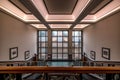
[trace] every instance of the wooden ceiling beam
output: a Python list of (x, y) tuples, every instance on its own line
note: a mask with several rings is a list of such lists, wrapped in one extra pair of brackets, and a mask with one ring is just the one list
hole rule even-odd
[(49, 29), (51, 29), (49, 25), (45, 20), (41, 14), (36, 8), (32, 2), (30, 1), (32, 0), (20, 0), (21, 3), (30, 11), (31, 11), (31, 12), (35, 17), (39, 19), (41, 23), (42, 23)]
[(82, 12), (75, 21), (70, 27), (70, 29), (73, 29), (79, 22), (80, 24), (80, 21), (86, 17), (97, 5), (98, 7), (98, 3), (99, 4), (104, 0), (92, 0), (88, 5)]

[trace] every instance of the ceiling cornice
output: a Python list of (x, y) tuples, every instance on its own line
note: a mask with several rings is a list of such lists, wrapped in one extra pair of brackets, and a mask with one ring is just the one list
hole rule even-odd
[[(73, 22), (46, 22), (49, 24), (73, 24)], [(92, 24), (96, 22), (91, 23), (93, 22), (80, 22), (76, 24)], [(42, 24), (44, 23), (38, 22), (27, 22), (27, 24)]]
[(50, 28), (50, 27), (41, 14), (40, 12), (39, 14), (39, 12), (36, 8), (31, 1), (32, 0), (20, 0), (20, 1), (27, 9), (33, 13), (35, 17), (39, 19), (41, 23), (43, 23), (49, 30)]
[(75, 21), (70, 27), (70, 29), (73, 29), (79, 22), (80, 24), (80, 21), (88, 15), (95, 7), (103, 1), (104, 0), (92, 0), (88, 5), (78, 17)]

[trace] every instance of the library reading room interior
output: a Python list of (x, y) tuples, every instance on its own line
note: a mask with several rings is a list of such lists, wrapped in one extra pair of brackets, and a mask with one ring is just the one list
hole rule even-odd
[(0, 79), (3, 80), (120, 80), (120, 0), (0, 0)]

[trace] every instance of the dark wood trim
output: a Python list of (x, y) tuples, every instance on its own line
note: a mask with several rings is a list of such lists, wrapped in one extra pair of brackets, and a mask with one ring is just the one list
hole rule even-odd
[(52, 29), (50, 27), (44, 18), (41, 14), (36, 8), (32, 2), (30, 1), (32, 0), (20, 0), (20, 1), (27, 9), (33, 13), (35, 17), (39, 19), (41, 23), (43, 23), (48, 29)]
[(39, 58), (39, 54), (40, 56), (39, 51), (39, 30), (37, 30), (37, 44), (36, 42), (37, 46), (37, 50), (38, 60)]
[(78, 17), (75, 21), (70, 27), (70, 29), (73, 29), (79, 22), (80, 24), (80, 21), (90, 13), (96, 6), (100, 4), (103, 0), (92, 0), (84, 10)]
[(88, 66), (89, 67), (85, 66), (82, 66), (78, 67), (80, 66), (66, 67), (56, 67), (42, 66), (0, 66), (0, 73), (42, 73), (40, 72), (44, 73), (42, 72), (47, 73), (112, 73), (110, 74), (115, 73), (120, 73), (120, 67), (94, 67), (96, 66), (92, 67)]
[(11, 0), (7, 0), (10, 2), (19, 9), (26, 14), (31, 15), (33, 14), (30, 12), (31, 13), (27, 13), (18, 6)]
[(83, 49), (83, 31), (81, 29), (81, 58), (82, 60), (82, 55), (84, 50)]
[(50, 13), (46, 4), (45, 0), (43, 0), (43, 2), (48, 13), (48, 14), (53, 15), (71, 15), (73, 12), (78, 2), (78, 0), (76, 0), (76, 2), (71, 12), (69, 13)]

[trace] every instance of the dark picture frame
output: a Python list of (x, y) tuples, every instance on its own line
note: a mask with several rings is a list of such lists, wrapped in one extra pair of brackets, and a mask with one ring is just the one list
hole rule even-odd
[(94, 60), (96, 59), (96, 52), (94, 51), (90, 51), (90, 58)]
[(110, 48), (108, 48), (102, 47), (102, 57), (106, 59), (110, 60)]
[(18, 57), (18, 47), (12, 47), (14, 48), (10, 48), (9, 51), (9, 59), (11, 60), (17, 57)]
[(26, 61), (29, 57), (30, 59), (30, 51), (28, 50), (29, 51), (25, 51), (24, 56), (25, 54), (25, 59)]

